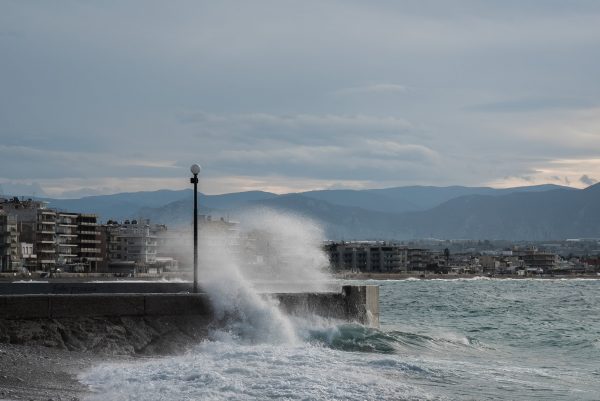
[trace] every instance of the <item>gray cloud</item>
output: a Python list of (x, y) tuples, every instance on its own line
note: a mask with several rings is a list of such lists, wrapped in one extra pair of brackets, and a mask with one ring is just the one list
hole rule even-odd
[[(263, 184), (276, 174), (279, 188), (287, 181), (341, 186), (346, 185), (457, 184), (478, 185), (515, 179), (581, 182), (573, 171), (587, 171), (595, 177), (600, 171), (573, 168), (573, 160), (590, 159), (600, 150), (597, 122), (600, 118), (600, 81), (596, 79), (600, 55), (600, 3), (592, 1), (492, 2), (404, 1), (348, 1), (283, 3), (276, 1), (246, 3), (183, 1), (168, 4), (137, 1), (114, 3), (73, 2), (61, 5), (39, 2), (4, 1), (0, 15), (0, 51), (3, 56), (0, 66), (0, 180), (30, 184), (37, 181), (56, 192), (64, 182), (65, 191), (110, 191), (150, 182), (177, 182), (192, 161), (204, 163), (208, 185), (222, 189), (222, 182)], [(569, 169), (553, 162), (569, 158)]]
[(340, 89), (334, 92), (335, 94), (340, 95), (357, 95), (380, 94), (403, 94), (408, 92), (408, 88), (406, 86), (397, 84), (389, 83), (378, 83), (380, 84), (375, 84), (353, 87)]
[(466, 108), (469, 110), (485, 112), (496, 112), (509, 113), (532, 112), (552, 110), (562, 110), (588, 108), (593, 107), (598, 105), (598, 103), (589, 99), (579, 98), (556, 98), (520, 99), (487, 103)]
[(8, 181), (10, 182), (0, 182), (0, 197), (5, 196), (43, 196), (47, 195), (38, 183), (26, 184), (17, 183)]

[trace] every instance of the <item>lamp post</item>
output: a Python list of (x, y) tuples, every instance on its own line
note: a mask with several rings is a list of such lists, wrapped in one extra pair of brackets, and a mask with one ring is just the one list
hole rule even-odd
[(190, 180), (191, 183), (194, 184), (194, 213), (193, 217), (194, 225), (194, 271), (193, 292), (198, 294), (198, 224), (197, 217), (198, 219), (197, 202), (197, 193), (198, 175), (201, 170), (200, 166), (196, 164), (193, 164), (190, 169), (193, 176)]

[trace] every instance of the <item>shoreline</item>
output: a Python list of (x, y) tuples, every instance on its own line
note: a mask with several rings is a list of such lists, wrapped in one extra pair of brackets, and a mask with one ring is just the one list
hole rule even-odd
[[(77, 373), (90, 368), (95, 364), (109, 361), (109, 359), (96, 354), (71, 351), (38, 345), (14, 344), (0, 343), (0, 400), (32, 400), (36, 401), (61, 400), (76, 401), (83, 400), (92, 390), (78, 380)], [(116, 360), (113, 356), (110, 360)]]
[(546, 280), (559, 279), (593, 279), (600, 280), (600, 275), (594, 273), (586, 274), (550, 275), (531, 275), (525, 276), (504, 274), (504, 275), (468, 274), (447, 274), (425, 273), (388, 273), (366, 272), (339, 272), (332, 274), (334, 278), (345, 280), (407, 280), (411, 279), (424, 280), (444, 279), (448, 280), (465, 279), (511, 279), (515, 280), (532, 279)]

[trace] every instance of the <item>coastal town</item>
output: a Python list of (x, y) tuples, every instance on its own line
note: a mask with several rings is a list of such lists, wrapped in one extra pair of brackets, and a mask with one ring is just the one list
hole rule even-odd
[[(95, 275), (121, 277), (184, 277), (189, 273), (185, 267), (190, 261), (183, 245), (191, 232), (187, 227), (170, 228), (163, 224), (155, 224), (144, 218), (119, 221), (107, 220), (102, 223), (96, 214), (72, 212), (50, 208), (44, 201), (14, 198), (0, 200), (0, 274), (10, 277), (18, 276), (37, 277), (79, 275)], [(325, 241), (322, 248), (330, 260), (330, 271), (339, 274), (402, 274), (415, 275), (438, 274), (530, 277), (537, 276), (600, 275), (600, 240), (592, 238), (551, 241), (543, 243), (476, 240), (443, 240), (427, 239), (411, 241)], [(201, 216), (200, 230), (217, 230), (244, 242), (245, 258), (255, 265), (273, 257), (265, 252), (269, 247), (260, 236), (251, 234), (240, 239), (236, 222), (221, 218), (213, 219), (209, 216)], [(269, 264), (286, 263), (294, 243), (278, 245), (283, 249), (290, 249), (289, 255), (281, 254)]]

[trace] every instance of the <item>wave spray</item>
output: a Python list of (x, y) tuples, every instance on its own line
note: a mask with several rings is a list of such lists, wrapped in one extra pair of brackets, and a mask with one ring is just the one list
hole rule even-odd
[(221, 227), (213, 229), (204, 227), (199, 238), (199, 260), (202, 289), (210, 297), (218, 329), (213, 330), (212, 335), (215, 339), (231, 336), (236, 341), (255, 343), (286, 343), (293, 344), (299, 342), (292, 320), (278, 308), (277, 302), (268, 296), (268, 292), (297, 291), (317, 291), (326, 289), (328, 260), (321, 247), (323, 234), (319, 226), (307, 219), (266, 209), (247, 211), (241, 218), (242, 223), (238, 226)]

